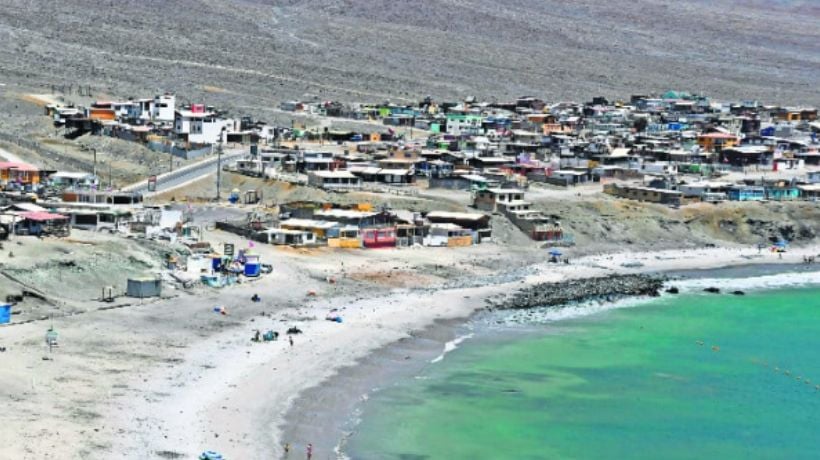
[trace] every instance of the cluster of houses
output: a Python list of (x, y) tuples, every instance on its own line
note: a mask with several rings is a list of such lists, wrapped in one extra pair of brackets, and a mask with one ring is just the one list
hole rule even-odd
[(79, 107), (50, 104), (45, 107), (45, 113), (53, 119), (55, 125), (64, 128), (66, 137), (73, 138), (89, 133), (109, 136), (141, 143), (151, 149), (186, 158), (194, 158), (213, 152), (213, 146), (222, 143), (250, 143), (266, 142), (276, 136), (275, 128), (263, 122), (255, 121), (249, 117), (231, 118), (213, 106), (195, 103), (177, 104), (176, 95), (162, 94), (152, 98), (134, 99), (123, 101), (97, 101), (86, 107)]
[(455, 247), (469, 246), (490, 240), (492, 236), (489, 214), (477, 212), (457, 212), (433, 211), (425, 214), (402, 210), (374, 209), (370, 204), (360, 204), (353, 206), (335, 206), (329, 203), (307, 202), (293, 202), (279, 205), (279, 215), (275, 218), (261, 218), (252, 213), (246, 221), (230, 223), (225, 222), (216, 224), (222, 229), (235, 232), (254, 240), (275, 245), (302, 246), (326, 246), (340, 248), (389, 248), (422, 246)]
[(724, 201), (783, 201), (806, 200), (817, 201), (820, 197), (820, 171), (809, 171), (805, 175), (787, 180), (783, 179), (750, 178), (737, 181), (701, 180), (688, 182), (674, 178), (658, 178), (650, 180), (647, 186), (610, 183), (604, 185), (604, 192), (613, 196), (674, 206), (679, 206), (695, 202), (707, 202), (716, 203)]
[[(408, 141), (366, 141), (350, 136), (356, 147), (342, 153), (282, 152), (294, 162), (292, 171), (308, 174), (308, 184), (330, 189), (357, 188), (370, 181), (394, 185), (412, 185), (418, 177), (427, 179), (429, 187), (457, 188), (478, 191), (514, 184), (521, 189), (534, 182), (563, 186), (619, 181), (636, 185), (607, 184), (607, 192), (617, 196), (673, 204), (693, 198), (712, 201), (758, 199), (816, 199), (817, 191), (811, 170), (820, 165), (819, 125), (817, 108), (770, 106), (755, 101), (721, 102), (699, 95), (670, 91), (660, 96), (634, 95), (627, 101), (610, 101), (599, 96), (586, 103), (548, 103), (528, 96), (509, 102), (478, 102), (471, 98), (458, 102), (437, 102), (428, 98), (415, 105), (377, 104), (345, 104), (334, 102), (286, 102), (281, 109), (322, 115), (379, 121), (388, 126), (401, 126), (425, 130), (429, 135), (422, 144)], [(763, 180), (728, 183), (721, 187), (711, 187), (713, 180), (733, 171), (751, 173), (786, 170), (796, 178), (788, 184)], [(319, 169), (308, 164), (317, 155), (327, 162)], [(753, 190), (766, 189), (762, 196)], [(704, 184), (694, 185), (695, 178)]]
[(157, 237), (175, 241), (177, 237), (202, 234), (199, 229), (189, 229), (183, 212), (156, 206), (142, 206), (141, 202), (124, 200), (117, 203), (110, 201), (106, 203), (56, 201), (35, 203), (24, 201), (7, 201), (0, 208), (0, 239), (7, 239), (16, 235), (68, 237), (72, 228), (94, 231), (105, 231), (124, 234), (136, 234), (151, 238)]
[[(611, 101), (599, 96), (586, 103), (549, 103), (531, 96), (505, 102), (480, 102), (473, 98), (448, 102), (427, 98), (415, 104), (347, 104), (334, 101), (287, 102), (280, 105), (281, 110), (322, 116), (367, 120), (384, 126), (368, 133), (327, 129), (307, 130), (275, 127), (246, 118), (232, 119), (215, 108), (201, 104), (178, 104), (175, 95), (166, 94), (120, 102), (98, 101), (84, 108), (49, 105), (45, 110), (70, 136), (90, 132), (143, 142), (150, 147), (188, 157), (211, 152), (215, 143), (228, 142), (250, 144), (250, 155), (231, 166), (241, 174), (291, 180), (310, 186), (339, 192), (376, 186), (392, 190), (449, 189), (469, 192), (476, 212), (505, 216), (531, 238), (541, 241), (567, 241), (559, 221), (533, 208), (525, 195), (533, 183), (562, 187), (593, 185), (616, 197), (680, 206), (693, 201), (816, 200), (820, 195), (820, 143), (817, 138), (820, 128), (816, 108), (772, 106), (753, 101), (721, 102), (699, 95), (670, 91), (661, 95), (632, 95), (629, 100)], [(381, 245), (438, 244), (446, 226), (451, 239), (471, 232), (472, 242), (481, 241), (481, 228), (463, 221), (432, 222), (429, 216), (401, 220), (398, 213), (374, 227), (373, 215), (385, 218), (385, 212), (357, 209), (318, 209), (265, 229), (265, 240), (278, 244), (348, 244), (372, 247)], [(142, 202), (140, 195), (100, 190), (98, 179), (90, 174), (39, 170), (31, 165), (0, 163), (0, 180), (7, 187), (19, 189), (46, 183), (61, 190), (60, 202), (104, 205)], [(281, 139), (318, 139), (323, 142), (308, 149), (281, 146)], [(418, 130), (422, 138), (397, 133), (399, 127)], [(788, 172), (767, 177), (765, 172)], [(296, 223), (316, 225), (300, 228)]]
[(37, 167), (28, 163), (16, 161), (2, 161), (0, 165), (0, 190), (7, 192), (29, 193), (41, 196), (47, 193), (53, 194), (66, 190), (96, 190), (102, 187), (99, 177), (89, 172), (64, 171)]

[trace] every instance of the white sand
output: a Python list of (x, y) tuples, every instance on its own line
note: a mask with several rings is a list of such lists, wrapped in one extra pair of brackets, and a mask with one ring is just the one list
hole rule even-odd
[[(161, 452), (175, 452), (192, 459), (203, 450), (217, 450), (230, 459), (274, 459), (281, 456), (280, 428), (288, 424), (284, 416), (301, 391), (321, 383), (343, 367), (351, 365), (363, 356), (433, 324), (438, 319), (464, 318), (483, 307), (485, 297), (514, 291), (525, 284), (514, 283), (441, 291), (397, 289), (365, 292), (326, 283), (316, 275), (326, 272), (338, 277), (340, 261), (344, 261), (349, 274), (356, 269), (391, 270), (390, 265), (427, 262), (453, 264), (460, 263), (455, 251), (369, 251), (371, 255), (349, 252), (338, 253), (338, 257), (314, 257), (284, 253), (265, 248), (263, 256), (277, 261), (277, 272), (262, 281), (198, 298), (184, 297), (160, 303), (94, 313), (60, 320), (58, 328), (64, 345), (51, 361), (43, 361), (42, 335), (47, 324), (35, 323), (0, 329), (0, 344), (11, 349), (1, 355), (0, 383), (7, 408), (0, 416), (0, 458), (163, 458)], [(669, 251), (592, 256), (572, 261), (571, 265), (540, 264), (526, 280), (527, 284), (607, 274), (709, 268), (757, 263), (801, 263), (803, 255), (820, 253), (817, 247), (791, 250), (781, 259), (764, 251), (759, 257), (756, 249), (706, 249), (695, 251)], [(283, 331), (292, 324), (304, 330), (291, 349), (284, 334), (277, 343), (254, 344), (249, 341), (252, 329)], [(323, 320), (330, 308), (342, 308), (343, 324)], [(263, 304), (247, 306), (250, 292), (261, 292)], [(463, 254), (479, 257), (500, 249), (491, 246)], [(229, 305), (230, 316), (214, 314), (213, 305)], [(318, 290), (318, 301), (305, 301), (306, 290)], [(261, 311), (274, 311), (272, 318), (258, 316)], [(317, 453), (316, 458), (328, 458), (329, 453)], [(640, 261), (641, 267), (622, 267)]]

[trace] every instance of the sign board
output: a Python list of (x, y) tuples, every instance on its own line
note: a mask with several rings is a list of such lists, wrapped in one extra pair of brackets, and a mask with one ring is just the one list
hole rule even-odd
[(225, 256), (233, 256), (234, 254), (234, 244), (229, 243), (225, 243), (224, 246), (224, 251), (223, 251)]
[(153, 175), (148, 177), (148, 192), (152, 192), (156, 191), (157, 179), (157, 175)]

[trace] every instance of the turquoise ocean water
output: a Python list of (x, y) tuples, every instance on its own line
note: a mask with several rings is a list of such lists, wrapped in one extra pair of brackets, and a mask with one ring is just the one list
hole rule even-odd
[(373, 394), (362, 409), (362, 420), (343, 449), (351, 459), (820, 459), (820, 290), (816, 286), (748, 292), (746, 296), (707, 295), (694, 288), (687, 294), (641, 302), (629, 308), (605, 309), (589, 315), (480, 333), (414, 378), (406, 379)]

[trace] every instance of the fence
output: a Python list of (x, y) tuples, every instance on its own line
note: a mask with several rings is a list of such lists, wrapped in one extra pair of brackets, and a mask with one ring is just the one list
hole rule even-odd
[(184, 149), (172, 144), (168, 144), (163, 142), (150, 141), (145, 145), (151, 150), (164, 153), (169, 153), (175, 156), (189, 160), (201, 157), (205, 155), (211, 154), (213, 150), (212, 146), (206, 146), (195, 149)]
[(242, 226), (226, 222), (216, 222), (215, 225), (216, 229), (236, 234), (243, 237), (260, 242), (267, 243), (267, 235), (261, 234), (257, 231), (246, 226)]
[(419, 196), (419, 190), (413, 186), (400, 187), (369, 183), (363, 183), (361, 189), (363, 191), (379, 193), (394, 194), (398, 196)]
[(4, 132), (0, 132), (0, 140), (8, 143), (13, 144), (25, 149), (33, 151), (41, 155), (55, 160), (59, 160), (61, 166), (71, 167), (66, 169), (75, 169), (79, 171), (87, 171), (90, 169), (89, 164), (57, 153), (53, 150), (45, 147), (39, 142), (24, 138), (20, 136), (11, 134)]

